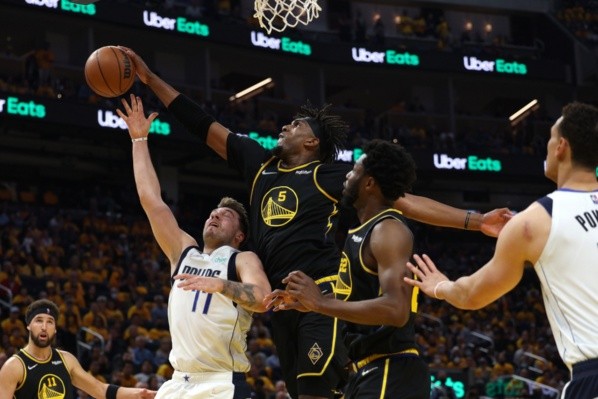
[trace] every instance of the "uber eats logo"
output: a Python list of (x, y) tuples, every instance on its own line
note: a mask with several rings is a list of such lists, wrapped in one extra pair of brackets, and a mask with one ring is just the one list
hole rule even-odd
[(494, 60), (481, 60), (473, 56), (465, 56), (463, 59), (463, 64), (465, 69), (473, 71), (507, 74), (522, 75), (527, 75), (527, 65), (515, 61), (509, 62), (503, 59), (498, 58)]
[(312, 52), (311, 46), (308, 44), (301, 41), (294, 41), (288, 37), (277, 38), (268, 36), (260, 32), (251, 31), (251, 44), (255, 47), (261, 47), (288, 53), (310, 56)]
[(210, 34), (208, 26), (197, 21), (191, 21), (184, 17), (171, 18), (159, 15), (157, 12), (144, 10), (143, 13), (143, 22), (146, 26), (161, 29), (199, 36), (206, 37)]
[(34, 101), (22, 101), (16, 97), (10, 96), (5, 99), (0, 99), (0, 113), (4, 113), (24, 117), (38, 118), (43, 119), (46, 115), (46, 108), (44, 105), (35, 103)]
[(475, 155), (469, 155), (465, 158), (451, 157), (445, 154), (435, 154), (433, 156), (434, 167), (437, 169), (480, 171), (481, 172), (500, 172), (502, 169), (502, 165), (500, 160), (489, 158), (491, 157), (481, 158)]
[(26, 3), (30, 5), (39, 7), (56, 8), (60, 7), (61, 10), (68, 12), (90, 15), (96, 15), (96, 6), (93, 4), (83, 5), (85, 4), (77, 4), (72, 2), (68, 0), (25, 0)]
[[(109, 110), (97, 110), (97, 121), (100, 126), (106, 128), (119, 129), (126, 130), (127, 126), (124, 120), (115, 113)], [(169, 123), (158, 120), (160, 119), (155, 119), (151, 124), (149, 133), (158, 134), (158, 135), (167, 136), (171, 134), (171, 128)]]
[(407, 52), (398, 52), (389, 48), (383, 52), (375, 51), (364, 48), (358, 48), (352, 47), (352, 59), (357, 62), (368, 63), (374, 63), (405, 66), (410, 66), (414, 67), (419, 66), (420, 60), (418, 55)]

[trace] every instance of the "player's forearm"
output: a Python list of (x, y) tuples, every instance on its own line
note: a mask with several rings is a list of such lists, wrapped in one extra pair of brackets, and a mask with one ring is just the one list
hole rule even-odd
[(149, 206), (159, 201), (162, 201), (160, 184), (150, 157), (147, 141), (142, 141), (133, 143), (133, 163), (135, 182), (140, 200), (143, 207)]
[(147, 85), (164, 105), (164, 106), (168, 108), (174, 99), (181, 93), (154, 73), (151, 73), (148, 77), (148, 81)]
[(399, 327), (403, 326), (407, 322), (409, 315), (409, 311), (403, 308), (392, 301), (387, 300), (387, 298), (379, 297), (374, 299), (359, 301), (343, 301), (332, 298), (324, 298), (313, 311), (332, 317), (354, 323), (366, 325), (391, 325)]
[(460, 309), (472, 310), (476, 310), (486, 306), (489, 302), (484, 300), (482, 296), (475, 294), (473, 283), (469, 277), (462, 277), (454, 281), (448, 281), (439, 283), (435, 291), (436, 296), (438, 299), (442, 299), (451, 304), (451, 305)]
[(222, 294), (248, 310), (255, 312), (264, 312), (266, 309), (263, 303), (263, 301), (265, 294), (259, 287), (253, 284), (242, 283), (225, 280), (223, 286)]
[(406, 196), (399, 199), (394, 203), (394, 207), (402, 212), (405, 217), (424, 223), (444, 227), (449, 227), (470, 230), (480, 230), (483, 215), (450, 206), (426, 197), (418, 196), (407, 194)]

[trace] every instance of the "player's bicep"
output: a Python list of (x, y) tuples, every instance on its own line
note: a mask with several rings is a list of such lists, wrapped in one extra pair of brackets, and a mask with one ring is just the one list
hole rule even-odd
[(216, 152), (219, 156), (225, 160), (228, 158), (227, 151), (227, 144), (228, 136), (231, 134), (229, 130), (218, 122), (213, 122), (209, 129), (206, 142), (209, 147)]
[(22, 362), (15, 357), (8, 359), (0, 370), (0, 399), (12, 399), (15, 391), (18, 385), (24, 378), (24, 370)]
[(262, 291), (264, 296), (271, 292), (271, 287), (266, 276), (262, 263), (255, 253), (246, 251), (248, 252), (242, 252), (238, 254), (236, 259), (237, 273), (239, 278), (242, 283), (255, 285), (257, 287)]

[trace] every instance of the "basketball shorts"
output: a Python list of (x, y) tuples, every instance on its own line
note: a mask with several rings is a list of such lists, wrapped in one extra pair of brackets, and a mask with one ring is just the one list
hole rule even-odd
[(345, 399), (430, 399), (430, 377), (427, 364), (416, 354), (400, 354), (379, 358), (359, 368), (351, 377), (345, 392)]
[(598, 359), (591, 359), (574, 364), (572, 368), (572, 379), (567, 384), (563, 390), (562, 395), (562, 399), (583, 399), (598, 398)]
[(245, 373), (221, 372), (212, 372), (186, 373), (175, 370), (171, 380), (166, 381), (159, 389), (155, 399), (179, 398), (192, 399), (247, 399), (251, 398), (251, 390), (245, 379)]
[(272, 314), (273, 337), (280, 360), (284, 380), (291, 397), (296, 398), (300, 395), (308, 395), (333, 398), (336, 390), (345, 383), (347, 355), (340, 333), (341, 331), (342, 321), (316, 313), (303, 313), (295, 311), (279, 311)]

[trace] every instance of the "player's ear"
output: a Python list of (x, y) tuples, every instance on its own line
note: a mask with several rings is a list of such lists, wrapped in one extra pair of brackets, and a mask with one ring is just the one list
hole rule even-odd
[(318, 148), (320, 141), (317, 137), (309, 137), (304, 143), (305, 147), (306, 147), (311, 150), (315, 150)]

